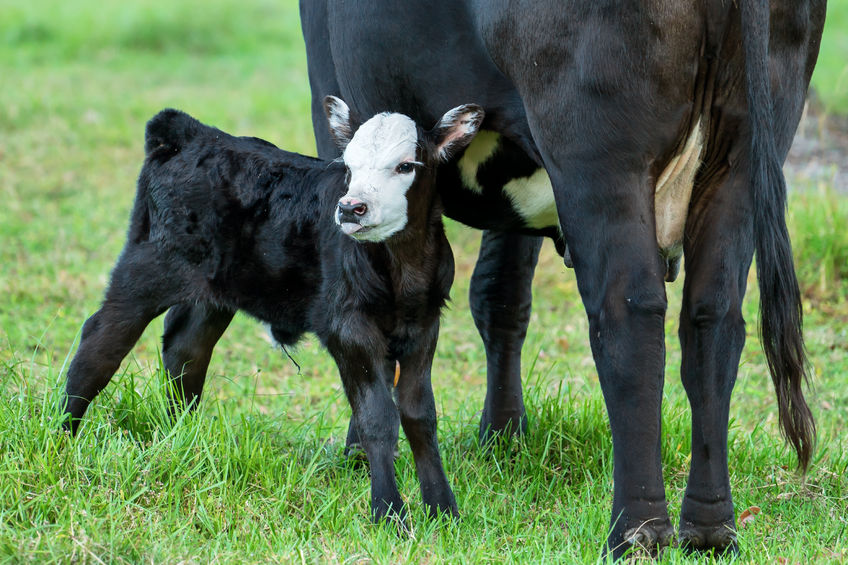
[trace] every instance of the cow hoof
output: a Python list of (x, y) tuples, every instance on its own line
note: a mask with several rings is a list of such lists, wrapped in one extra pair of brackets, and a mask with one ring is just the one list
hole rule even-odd
[[(630, 553), (649, 555), (657, 558), (663, 549), (674, 544), (675, 540), (674, 530), (669, 521), (663, 524), (653, 525), (646, 522), (634, 528), (626, 530), (623, 535), (624, 541), (621, 554)], [(618, 552), (614, 552), (617, 558), (620, 556)]]
[(395, 526), (399, 535), (404, 535), (410, 533), (407, 523), (408, 519), (408, 512), (406, 506), (400, 498), (397, 498), (391, 502), (381, 500), (372, 506), (372, 521), (376, 524), (383, 524)]
[(679, 534), (680, 546), (688, 552), (712, 552), (717, 555), (738, 554), (737, 536), (732, 524), (721, 524), (717, 526), (701, 526), (690, 523), (681, 524)]
[(454, 500), (450, 500), (449, 502), (433, 505), (425, 504), (427, 509), (428, 519), (433, 520), (441, 520), (458, 521), (460, 518), (458, 508)]
[(717, 555), (722, 554), (734, 554), (738, 552), (733, 504), (729, 497), (709, 502), (702, 502), (696, 496), (684, 495), (679, 526), (679, 538), (681, 547), (690, 552), (713, 552)]
[(607, 555), (611, 555), (614, 560), (618, 560), (626, 556), (641, 557), (645, 556), (654, 558), (659, 557), (665, 547), (675, 545), (675, 535), (674, 530), (668, 517), (651, 519), (638, 522), (636, 526), (622, 529), (614, 528), (608, 539), (605, 551)]
[(513, 436), (519, 436), (524, 434), (527, 426), (527, 418), (523, 413), (519, 416), (508, 418), (493, 418), (489, 417), (488, 412), (484, 410), (480, 423), (479, 434), (479, 443), (484, 450), (489, 451), (500, 446), (508, 445)]

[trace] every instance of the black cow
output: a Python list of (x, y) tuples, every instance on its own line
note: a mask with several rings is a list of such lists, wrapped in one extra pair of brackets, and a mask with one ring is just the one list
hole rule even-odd
[(329, 159), (337, 153), (321, 117), (320, 100), (327, 94), (340, 95), (363, 116), (387, 107), (426, 122), (462, 100), (477, 100), (487, 112), (483, 130), (461, 158), (440, 170), (439, 187), (447, 215), (485, 231), (471, 290), (471, 308), (488, 354), (488, 388), (480, 431), (523, 428), (519, 354), (529, 317), (530, 287), (541, 235), (554, 238), (563, 254), (568, 249), (588, 318), (591, 344), (611, 423), (614, 453), (614, 495), (608, 548), (618, 557), (633, 543), (657, 549), (672, 541), (660, 457), (660, 414), (665, 362), (664, 321), (667, 304), (664, 281), (674, 279), (681, 255), (687, 259), (679, 335), (683, 350), (682, 379), (692, 407), (692, 462), (680, 518), (680, 542), (697, 549), (735, 549), (734, 516), (727, 463), (727, 428), (730, 398), (746, 333), (741, 307), (753, 253), (757, 254), (762, 340), (777, 393), (781, 427), (806, 468), (815, 437), (813, 419), (801, 392), (805, 374), (801, 305), (784, 215), (786, 189), (781, 168), (797, 125), (818, 50), (826, 0), (706, 0), (701, 2), (582, 0), (443, 0), (420, 2), (389, 0), (302, 0), (300, 6), (313, 99), (313, 118), (320, 155)]
[[(448, 295), (454, 272), (453, 257), (442, 227), (442, 207), (435, 186), (436, 164), (469, 143), (484, 117), (478, 106), (465, 105), (448, 112), (431, 132), (421, 131), (406, 115), (379, 114), (356, 129), (344, 103), (329, 97), (326, 109), (336, 136), (346, 147), (344, 164), (328, 162), (280, 150), (266, 141), (249, 137), (233, 137), (175, 110), (163, 110), (146, 125), (146, 160), (141, 172), (126, 245), (114, 269), (102, 307), (84, 324), (80, 346), (67, 373), (65, 426), (75, 432), (90, 402), (103, 389), (151, 320), (169, 308), (165, 323), (163, 359), (178, 392), (173, 404), (198, 401), (214, 346), (239, 308), (270, 324), (273, 337), (284, 345), (294, 344), (306, 330), (316, 333), (335, 359), (371, 469), (372, 517), (405, 514), (394, 473), (394, 454), (400, 421), (412, 447), (424, 501), (431, 514), (458, 512), (441, 463), (436, 436), (436, 413), (429, 376), (438, 334), (440, 310)], [(395, 380), (400, 416), (389, 390)]]

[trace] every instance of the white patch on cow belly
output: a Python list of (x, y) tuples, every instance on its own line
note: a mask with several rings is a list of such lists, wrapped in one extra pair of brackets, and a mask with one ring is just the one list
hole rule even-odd
[[(503, 187), (503, 191), (511, 200), (513, 208), (524, 220), (528, 227), (534, 228), (559, 227), (550, 179), (544, 169), (538, 169), (532, 176), (513, 179)], [(500, 134), (492, 131), (484, 130), (479, 132), (458, 162), (458, 167), (464, 187), (479, 194), (484, 190), (477, 180), (477, 173), (480, 167), (492, 158), (500, 144)]]
[(696, 172), (700, 165), (704, 147), (704, 135), (702, 118), (690, 133), (681, 153), (672, 158), (657, 180), (655, 188), (655, 211), (657, 242), (661, 251), (668, 257), (675, 257), (681, 255), (684, 230)]
[(477, 172), (480, 166), (490, 159), (495, 152), (499, 144), (500, 136), (498, 133), (486, 130), (481, 130), (468, 147), (462, 157), (458, 162), (458, 166), (463, 184), (468, 189), (479, 194), (484, 190), (477, 181)]
[(506, 184), (503, 189), (510, 199), (515, 210), (525, 221), (528, 227), (539, 229), (550, 227), (559, 227), (559, 221), (551, 181), (545, 169), (540, 168), (530, 176), (513, 179)]

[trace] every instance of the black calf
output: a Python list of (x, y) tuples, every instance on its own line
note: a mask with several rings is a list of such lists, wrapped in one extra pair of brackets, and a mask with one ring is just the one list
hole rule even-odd
[[(431, 132), (424, 132), (405, 116), (383, 113), (362, 124), (355, 136), (346, 104), (337, 99), (327, 100), (328, 118), (352, 163), (327, 162), (287, 152), (257, 138), (233, 137), (174, 110), (162, 111), (146, 125), (146, 160), (140, 176), (127, 242), (113, 272), (103, 305), (84, 325), (80, 346), (67, 374), (65, 426), (75, 432), (90, 402), (104, 388), (150, 321), (166, 310), (163, 358), (183, 402), (193, 406), (201, 395), (211, 352), (239, 308), (271, 325), (273, 337), (284, 344), (294, 344), (306, 330), (316, 333), (335, 359), (372, 472), (372, 514), (375, 519), (405, 511), (394, 477), (393, 458), (400, 420), (412, 447), (424, 501), (431, 513), (458, 511), (441, 463), (436, 436), (436, 414), (429, 376), (438, 333), (440, 310), (448, 295), (454, 272), (453, 258), (441, 222), (441, 204), (433, 185), (437, 161), (468, 144), (483, 118), (480, 108), (466, 105), (448, 112)], [(345, 219), (339, 208), (340, 198), (346, 203), (367, 199), (368, 213)], [(397, 387), (398, 411), (389, 392), (397, 362), (402, 370)]]

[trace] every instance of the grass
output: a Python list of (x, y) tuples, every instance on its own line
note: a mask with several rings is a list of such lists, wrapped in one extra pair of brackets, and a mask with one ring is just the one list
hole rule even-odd
[[(482, 454), (474, 441), (485, 384), (485, 358), (468, 312), (467, 291), (479, 234), (455, 224), (449, 226), (458, 268), (452, 303), (445, 316), (434, 373), (443, 456), (464, 518), (458, 523), (431, 523), (424, 519), (408, 446), (402, 441), (397, 467), (402, 491), (412, 511), (413, 534), (406, 539), (367, 522), (368, 476), (340, 457), (349, 412), (332, 363), (314, 340), (307, 340), (293, 352), (301, 371), (269, 345), (259, 324), (238, 315), (216, 350), (201, 410), (173, 424), (165, 418), (158, 351), (161, 319), (152, 324), (126, 363), (88, 413), (81, 434), (73, 441), (55, 431), (55, 408), (81, 323), (96, 307), (123, 239), (141, 159), (144, 122), (164, 106), (177, 107), (231, 132), (265, 137), (290, 150), (313, 153), (308, 86), (295, 2), (212, 0), (201, 4), (156, 1), (114, 3), (0, 0), (0, 265), (0, 540), (0, 562), (513, 562), (592, 562), (607, 531), (611, 492), (611, 448), (605, 412), (586, 337), (587, 325), (573, 277), (546, 243), (534, 285), (534, 313), (523, 356), (530, 432), (498, 459)], [(809, 398), (819, 422), (820, 442), (810, 474), (803, 480), (792, 471), (794, 460), (778, 436), (773, 395), (755, 330), (757, 297), (753, 277), (745, 308), (749, 334), (732, 408), (729, 467), (738, 510), (758, 505), (763, 511), (740, 533), (741, 563), (834, 562), (848, 559), (846, 534), (848, 395), (846, 232), (848, 213), (845, 197), (825, 186), (798, 186), (790, 201), (790, 220), (806, 304), (806, 335), (817, 385)], [(675, 338), (681, 282), (669, 286), (668, 342), (663, 447), (668, 499), (676, 520), (688, 467), (689, 413), (679, 377), (680, 352)], [(848, 2), (831, 0), (827, 35), (817, 76), (839, 76), (846, 60), (823, 56), (843, 42), (847, 28), (832, 25), (848, 12)], [(668, 551), (663, 563), (690, 563), (679, 551)], [(845, 96), (819, 82), (821, 98)]]
[(843, 114), (848, 114), (848, 0), (829, 0), (828, 5), (824, 33), (816, 70), (812, 79), (812, 84), (827, 111)]

